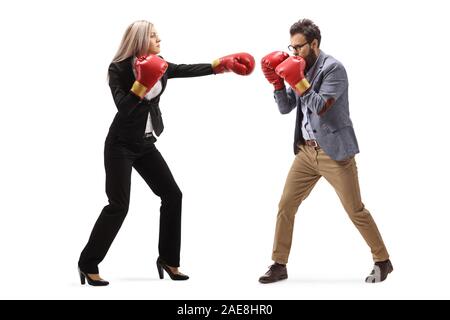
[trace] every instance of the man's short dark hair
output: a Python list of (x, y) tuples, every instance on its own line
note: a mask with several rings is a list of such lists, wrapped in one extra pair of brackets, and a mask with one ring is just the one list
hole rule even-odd
[(319, 40), (318, 41), (318, 45), (320, 48), (321, 36), (321, 35), (319, 27), (313, 23), (314, 22), (308, 19), (301, 19), (293, 24), (290, 29), (290, 35), (292, 36), (299, 33), (304, 35), (309, 44), (310, 43), (315, 39)]

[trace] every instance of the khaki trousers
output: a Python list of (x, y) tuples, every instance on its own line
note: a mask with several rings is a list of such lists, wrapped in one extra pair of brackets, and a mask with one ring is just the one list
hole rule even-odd
[(340, 199), (343, 206), (352, 221), (370, 248), (375, 262), (387, 260), (389, 256), (375, 222), (361, 200), (356, 163), (354, 157), (341, 161), (336, 161), (330, 158), (322, 149), (309, 146), (302, 145), (292, 165), (287, 177), (283, 193), (279, 204), (272, 258), (276, 263), (287, 264), (291, 247), (295, 215), (301, 202), (306, 199), (317, 182), (323, 176), (333, 186)]

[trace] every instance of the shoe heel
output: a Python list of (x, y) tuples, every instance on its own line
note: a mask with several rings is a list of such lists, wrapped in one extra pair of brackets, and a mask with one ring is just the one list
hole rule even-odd
[(160, 280), (161, 279), (165, 278), (164, 277), (164, 273), (163, 268), (159, 262), (158, 260), (156, 263), (156, 264), (158, 271)]
[(86, 280), (85, 277), (80, 270), (78, 270), (80, 278), (81, 285), (85, 285)]

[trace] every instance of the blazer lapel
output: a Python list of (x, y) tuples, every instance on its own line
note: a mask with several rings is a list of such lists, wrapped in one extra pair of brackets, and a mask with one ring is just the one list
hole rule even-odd
[(322, 51), (321, 50), (315, 64), (314, 65), (308, 72), (306, 75), (307, 80), (308, 78), (309, 83), (313, 83), (315, 79), (322, 69), (326, 59), (326, 54)]

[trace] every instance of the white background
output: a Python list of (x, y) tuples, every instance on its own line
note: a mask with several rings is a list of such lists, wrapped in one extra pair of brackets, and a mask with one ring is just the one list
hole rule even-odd
[[(188, 1), (42, 1), (2, 2), (0, 13), (1, 52), (0, 181), (0, 272), (1, 276), (0, 299), (56, 299), (336, 299), (384, 299), (449, 298), (449, 236), (448, 181), (449, 47), (446, 31), (450, 29), (445, 1)], [(210, 62), (219, 56), (244, 51), (253, 54), (258, 64), (253, 74), (247, 77), (228, 74), (199, 78), (170, 80), (160, 103), (166, 127), (157, 144), (184, 194), (181, 270), (192, 276), (188, 282), (159, 281), (156, 268), (159, 210), (159, 200), (133, 171), (129, 215), (99, 270), (112, 284), (106, 288), (80, 287), (76, 269), (77, 259), (103, 206), (107, 203), (104, 190), (103, 143), (116, 110), (106, 80), (107, 68), (128, 25), (139, 18), (154, 21), (162, 38), (161, 53), (166, 60), (176, 63)], [(350, 109), (361, 151), (357, 157), (363, 201), (375, 218), (389, 250), (395, 270), (384, 284), (368, 285), (362, 281), (372, 268), (370, 251), (346, 215), (332, 188), (322, 179), (298, 212), (289, 267), (289, 280), (271, 285), (260, 285), (257, 280), (271, 262), (271, 252), (277, 207), (288, 170), (293, 160), (292, 145), (295, 114), (280, 115), (273, 100), (272, 88), (263, 77), (258, 61), (273, 50), (287, 50), (290, 24), (306, 16), (322, 28), (322, 49), (344, 63), (350, 79)]]

